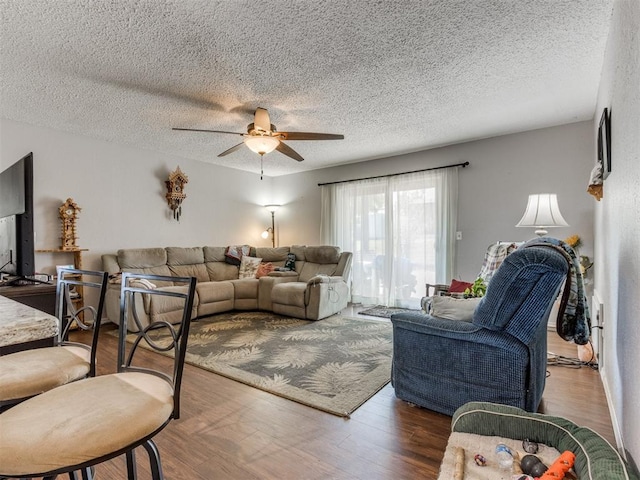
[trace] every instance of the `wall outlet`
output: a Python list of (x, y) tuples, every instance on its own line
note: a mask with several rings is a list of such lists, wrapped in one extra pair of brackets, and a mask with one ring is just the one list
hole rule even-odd
[(457, 231), (456, 234), (456, 240), (462, 240), (462, 233), (461, 231)]
[(601, 301), (598, 293), (594, 291), (592, 296), (591, 315), (592, 330), (591, 335), (594, 352), (600, 368), (603, 368), (604, 340), (604, 332), (605, 320), (604, 316), (605, 310), (603, 302)]

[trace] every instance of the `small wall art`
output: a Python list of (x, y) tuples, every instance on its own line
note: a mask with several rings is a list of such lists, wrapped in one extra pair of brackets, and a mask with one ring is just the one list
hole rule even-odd
[(188, 177), (181, 171), (179, 165), (175, 171), (171, 172), (168, 179), (165, 183), (167, 190), (166, 197), (169, 208), (172, 210), (174, 219), (179, 221), (180, 219), (182, 208), (182, 204), (187, 195), (184, 192), (184, 187), (188, 181)]
[(600, 121), (598, 130), (597, 149), (597, 160), (602, 168), (602, 174), (603, 180), (607, 178), (611, 172), (612, 168), (611, 159), (611, 112), (606, 108), (604, 108)]

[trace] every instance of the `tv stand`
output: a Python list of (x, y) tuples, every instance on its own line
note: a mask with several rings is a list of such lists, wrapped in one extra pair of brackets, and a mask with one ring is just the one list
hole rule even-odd
[(56, 290), (56, 284), (40, 283), (21, 285), (6, 285), (0, 286), (0, 295), (14, 300), (21, 303), (43, 311), (55, 316)]
[(35, 284), (46, 284), (48, 285), (51, 284), (47, 281), (37, 279), (32, 277), (22, 276), (18, 276), (6, 281), (1, 285), (6, 286), (23, 286)]

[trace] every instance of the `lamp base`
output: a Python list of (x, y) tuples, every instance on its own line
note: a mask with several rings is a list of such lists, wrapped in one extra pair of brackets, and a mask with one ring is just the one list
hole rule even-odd
[(542, 228), (535, 230), (535, 234), (541, 237), (544, 236), (546, 236), (548, 233), (548, 231)]

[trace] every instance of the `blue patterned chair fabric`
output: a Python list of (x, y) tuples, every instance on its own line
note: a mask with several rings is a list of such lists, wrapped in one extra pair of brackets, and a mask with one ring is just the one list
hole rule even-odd
[(515, 406), (528, 411), (537, 411), (545, 383), (547, 355), (547, 319), (570, 267), (565, 256), (557, 249), (544, 246), (533, 246), (516, 250), (506, 258), (493, 277), (485, 296), (476, 309), (471, 322), (444, 319), (417, 312), (397, 313), (392, 316), (394, 349), (391, 380), (397, 397), (422, 407), (450, 415), (460, 406), (470, 401), (483, 401)]

